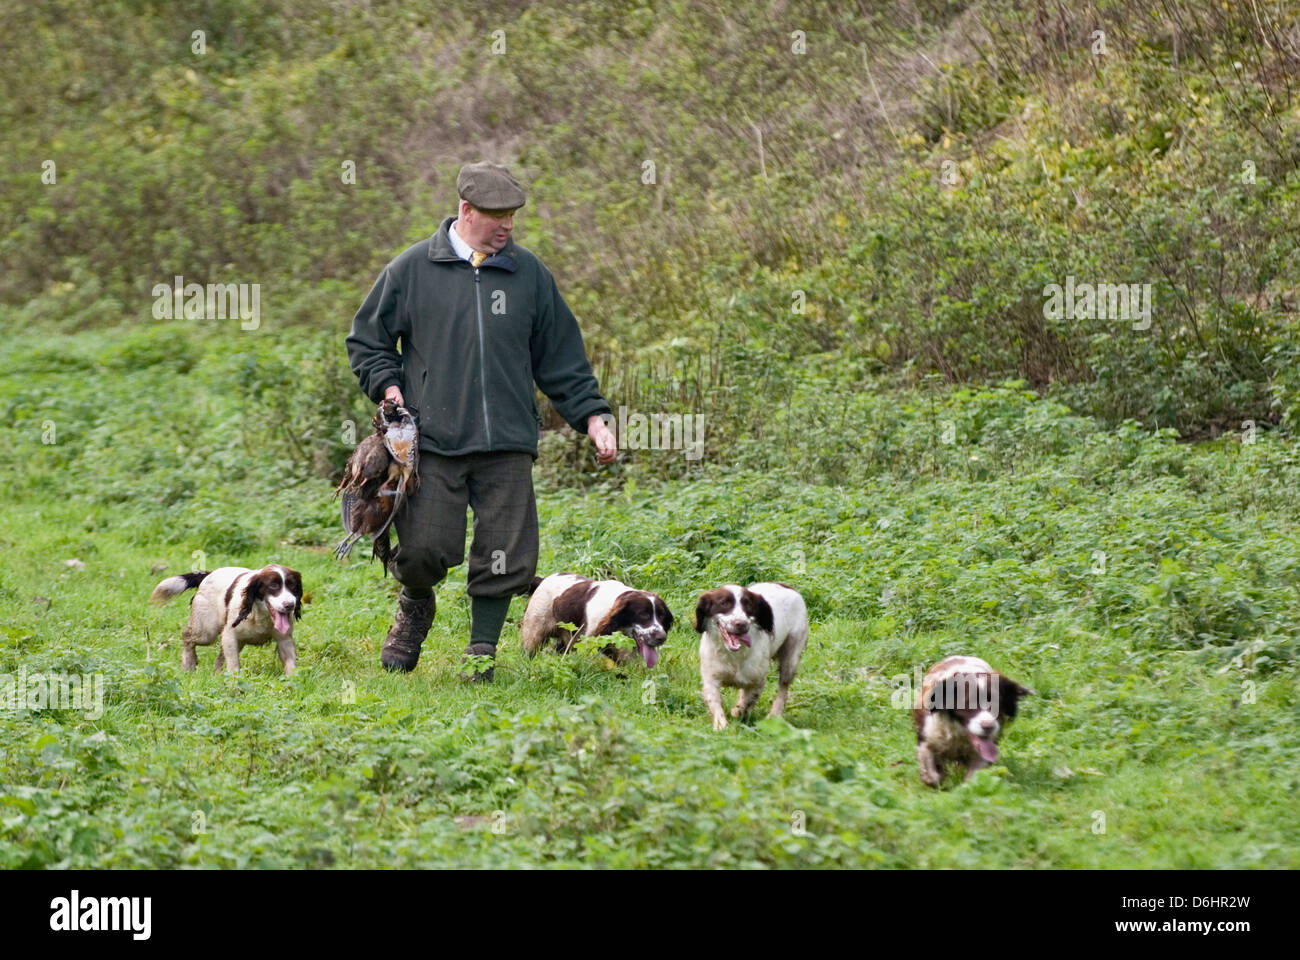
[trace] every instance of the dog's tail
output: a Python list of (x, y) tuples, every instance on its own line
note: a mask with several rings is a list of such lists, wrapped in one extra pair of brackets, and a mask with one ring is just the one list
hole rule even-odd
[(528, 588), (527, 593), (528, 596), (532, 596), (543, 581), (544, 578), (535, 575)]
[(197, 571), (174, 576), (161, 581), (154, 589), (149, 600), (155, 603), (164, 603), (173, 597), (196, 587), (209, 575), (209, 571)]

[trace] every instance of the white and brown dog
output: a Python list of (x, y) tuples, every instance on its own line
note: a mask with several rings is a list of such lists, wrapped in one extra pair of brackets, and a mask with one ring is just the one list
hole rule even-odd
[(240, 665), (239, 652), (244, 645), (260, 645), (274, 641), (286, 675), (292, 673), (296, 665), (296, 648), (293, 636), (293, 622), (302, 616), (302, 581), (299, 572), (274, 563), (259, 570), (227, 566), (210, 572), (193, 572), (167, 578), (157, 585), (151, 595), (151, 601), (161, 603), (192, 588), (199, 588), (192, 601), (190, 617), (182, 632), (182, 666), (187, 670), (195, 669), (197, 662), (195, 647), (220, 642), (221, 649), (215, 662), (216, 670), (238, 671)]
[[(658, 649), (665, 641), (673, 622), (673, 616), (665, 603), (657, 594), (632, 588), (616, 580), (597, 581), (575, 574), (561, 573), (535, 579), (520, 627), (523, 648), (529, 656), (534, 656), (547, 640), (554, 639), (557, 652), (567, 652), (578, 638), (589, 636), (606, 636), (621, 632), (632, 638), (647, 667), (652, 668), (658, 663)], [(610, 644), (602, 650), (614, 659), (623, 660), (629, 655)], [(576, 632), (560, 627), (561, 623), (570, 623), (578, 628)]]
[(771, 659), (779, 663), (779, 689), (768, 716), (781, 715), (808, 636), (809, 626), (805, 603), (799, 592), (783, 584), (765, 581), (745, 588), (732, 584), (707, 591), (699, 597), (695, 614), (695, 628), (700, 634), (700, 661), (703, 695), (717, 731), (728, 725), (721, 704), (720, 686), (741, 688), (731, 716), (740, 718), (750, 711), (764, 689)]
[(983, 659), (967, 656), (951, 656), (932, 666), (923, 677), (919, 702), (913, 713), (918, 739), (917, 755), (921, 779), (926, 785), (939, 786), (949, 763), (964, 769), (968, 778), (998, 760), (998, 741), (1008, 722), (1016, 716), (1019, 697), (1032, 695), (1032, 691), (995, 671)]

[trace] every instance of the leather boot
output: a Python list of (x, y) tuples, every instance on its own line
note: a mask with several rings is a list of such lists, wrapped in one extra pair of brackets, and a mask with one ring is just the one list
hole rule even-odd
[(414, 669), (418, 662), (421, 646), (433, 622), (435, 611), (435, 600), (432, 594), (426, 598), (411, 598), (403, 591), (399, 596), (398, 608), (393, 625), (387, 635), (381, 651), (381, 663), (386, 670), (408, 672)]

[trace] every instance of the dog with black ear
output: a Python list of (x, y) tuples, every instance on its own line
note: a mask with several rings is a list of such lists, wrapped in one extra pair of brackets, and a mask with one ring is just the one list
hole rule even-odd
[(1033, 695), (1033, 691), (995, 671), (982, 659), (969, 656), (950, 656), (931, 667), (924, 675), (918, 703), (912, 714), (918, 737), (917, 757), (922, 782), (930, 786), (940, 786), (949, 764), (964, 771), (968, 781), (978, 771), (997, 761), (999, 756), (998, 741), (1010, 721), (1016, 716), (1020, 698)]
[(798, 592), (782, 583), (766, 582), (743, 587), (730, 584), (703, 593), (697, 602), (694, 627), (700, 634), (700, 663), (703, 697), (718, 731), (728, 725), (721, 703), (721, 686), (740, 688), (731, 716), (738, 718), (748, 714), (765, 688), (770, 660), (779, 662), (779, 689), (768, 716), (781, 716), (810, 631), (805, 602)]
[(286, 676), (292, 674), (296, 666), (296, 647), (293, 635), (293, 622), (302, 616), (302, 580), (299, 572), (274, 563), (259, 570), (228, 566), (209, 572), (194, 572), (167, 578), (156, 586), (151, 596), (153, 602), (162, 603), (188, 590), (197, 588), (188, 621), (182, 632), (182, 667), (192, 671), (197, 665), (196, 646), (210, 645), (219, 641), (221, 649), (215, 661), (216, 670), (239, 671), (241, 648), (246, 645), (261, 645), (274, 642)]
[[(554, 639), (557, 652), (567, 653), (579, 638), (593, 636), (608, 636), (620, 632), (632, 638), (647, 668), (653, 668), (659, 660), (658, 648), (665, 642), (673, 623), (673, 614), (657, 594), (632, 588), (616, 580), (597, 581), (575, 574), (561, 573), (534, 580), (530, 598), (520, 626), (523, 649), (531, 657), (548, 641)], [(602, 652), (620, 662), (630, 658), (630, 652), (608, 644)], [(577, 628), (574, 632), (559, 625), (571, 623)]]

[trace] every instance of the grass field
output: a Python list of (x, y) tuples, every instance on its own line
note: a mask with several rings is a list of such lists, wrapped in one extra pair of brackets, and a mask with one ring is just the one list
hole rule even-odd
[[(658, 669), (615, 668), (592, 650), (527, 660), (518, 646), (518, 599), (503, 637), (495, 685), (464, 685), (455, 678), (469, 627), (462, 567), (439, 589), (439, 615), (415, 674), (389, 677), (377, 663), (396, 588), (373, 564), (331, 558), (337, 520), (326, 479), (284, 477), (276, 443), (245, 445), (257, 421), (247, 393), (227, 389), (230, 367), (287, 350), (295, 335), (261, 337), (232, 359), (228, 333), (189, 337), (179, 367), (161, 346), (181, 327), (14, 338), (4, 348), (0, 403), (5, 428), (0, 673), (103, 675), (104, 715), (45, 709), (8, 714), (0, 727), (3, 866), (467, 866), (1294, 867), (1300, 864), (1296, 651), (1300, 476), (1295, 446), (1269, 437), (1190, 446), (1130, 424), (1109, 430), (1014, 387), (877, 395), (859, 415), (902, 454), (840, 488), (705, 462), (694, 478), (636, 482), (635, 460), (585, 484), (558, 485), (564, 455), (550, 437), (538, 469), (544, 573), (562, 569), (619, 577), (662, 593), (678, 618)], [(688, 625), (697, 592), (722, 582), (780, 577), (805, 592), (814, 626), (786, 716), (713, 732), (699, 694), (697, 642)], [(213, 674), (210, 647), (193, 675), (180, 671), (177, 638), (187, 604), (151, 609), (145, 599), (157, 579), (197, 566), (259, 565), (272, 559), (302, 570), (309, 604), (299, 627), (299, 673), (286, 680), (270, 647), (247, 650), (239, 678)], [(951, 652), (975, 653), (1036, 691), (1003, 741), (1002, 761), (970, 782), (932, 791), (918, 782), (909, 714), (890, 704), (897, 680)], [(957, 425), (950, 443), (925, 443), (934, 417)]]

